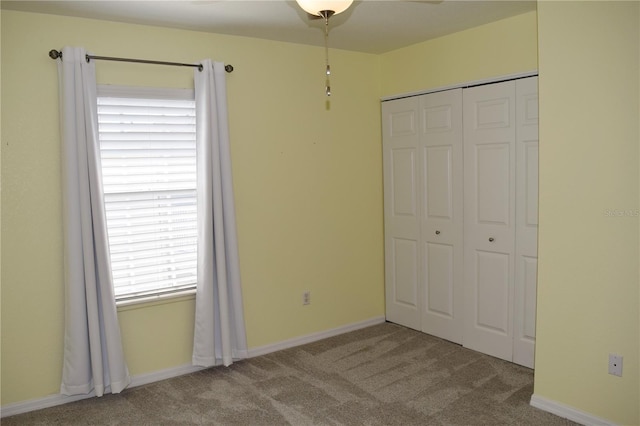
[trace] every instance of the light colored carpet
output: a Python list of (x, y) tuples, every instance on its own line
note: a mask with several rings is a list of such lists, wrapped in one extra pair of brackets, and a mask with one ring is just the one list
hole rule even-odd
[(2, 425), (302, 425), (570, 425), (574, 423), (529, 406), (533, 385), (533, 371), (526, 368), (466, 349), (452, 343), (390, 323), (385, 323), (306, 345), (238, 362), (227, 368), (219, 367), (127, 390), (120, 394), (91, 399), (2, 419)]

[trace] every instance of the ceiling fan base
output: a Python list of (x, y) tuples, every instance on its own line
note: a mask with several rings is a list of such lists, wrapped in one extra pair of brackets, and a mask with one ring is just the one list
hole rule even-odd
[(336, 13), (332, 10), (323, 10), (318, 12), (319, 14), (318, 16), (323, 18), (326, 20), (327, 20)]

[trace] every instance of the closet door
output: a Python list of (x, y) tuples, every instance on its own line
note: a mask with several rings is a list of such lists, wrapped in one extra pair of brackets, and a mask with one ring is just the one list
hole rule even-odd
[(511, 361), (513, 354), (513, 304), (515, 217), (515, 81), (500, 83), (470, 88), (464, 91), (464, 158), (465, 166), (464, 189), (464, 235), (465, 312), (463, 346), (494, 356)]
[(422, 300), (422, 331), (458, 343), (462, 343), (463, 309), (462, 294), (463, 274), (463, 217), (462, 212), (463, 192), (462, 99), (462, 88), (420, 96), (421, 133), (420, 138), (421, 183), (419, 187), (422, 204), (421, 226), (422, 272), (420, 286), (424, 289)]
[(399, 324), (418, 330), (422, 329), (420, 308), (421, 289), (419, 285), (421, 252), (419, 240), (419, 230), (420, 204), (418, 187), (420, 176), (420, 165), (418, 144), (419, 138), (419, 98), (412, 97), (384, 102), (382, 106), (384, 193), (386, 319)]
[(534, 364), (537, 276), (538, 195), (538, 101), (537, 76), (516, 81), (516, 121), (517, 127), (516, 158), (516, 229), (515, 282), (514, 331), (514, 345), (513, 362), (532, 368)]

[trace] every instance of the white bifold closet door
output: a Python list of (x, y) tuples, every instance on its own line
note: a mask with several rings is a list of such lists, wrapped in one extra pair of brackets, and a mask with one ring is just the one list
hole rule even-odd
[(421, 227), (421, 237), (422, 259), (421, 284), (424, 288), (421, 331), (458, 343), (462, 343), (463, 306), (463, 178), (462, 101), (462, 89), (455, 89), (422, 96), (420, 106), (421, 119), (420, 158), (422, 167), (420, 177), (419, 188), (422, 202)]
[(386, 315), (388, 320), (420, 331), (421, 311), (420, 298), (423, 292), (419, 284), (420, 268), (419, 213), (420, 205), (418, 184), (419, 178), (419, 98), (413, 97), (395, 101), (387, 102), (382, 105), (383, 113), (383, 158), (384, 190), (385, 242), (385, 271)]
[(494, 356), (533, 368), (534, 358), (537, 264), (538, 137), (538, 110), (537, 77), (521, 79), (462, 89), (456, 89), (388, 101), (382, 103), (384, 184), (386, 315), (390, 321), (446, 339)]
[(465, 166), (464, 185), (464, 225), (465, 233), (464, 252), (465, 274), (465, 308), (464, 346), (503, 359), (512, 360), (513, 332), (515, 225), (515, 148), (516, 134), (515, 111), (515, 81), (500, 83), (466, 89), (464, 95), (464, 136), (465, 140), (464, 157)]
[(463, 343), (465, 347), (533, 368), (535, 325), (537, 259), (538, 139), (537, 77), (467, 88), (464, 93), (464, 221), (465, 317), (463, 335)]
[(386, 312), (387, 320), (459, 343), (462, 343), (462, 285), (463, 275), (462, 252), (463, 248), (462, 209), (462, 89), (455, 89), (426, 95), (385, 102), (383, 106), (383, 149), (385, 209)]
[(538, 191), (538, 127), (538, 77), (531, 77), (516, 81), (516, 231), (515, 258), (514, 331), (513, 362), (532, 368), (534, 363), (537, 287)]

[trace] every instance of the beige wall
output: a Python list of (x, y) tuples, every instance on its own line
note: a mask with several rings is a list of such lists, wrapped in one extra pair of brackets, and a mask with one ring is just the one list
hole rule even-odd
[(382, 95), (386, 96), (417, 91), (517, 73), (537, 70), (537, 45), (536, 12), (535, 11), (413, 45), (381, 55)]
[[(640, 2), (540, 2), (538, 6), (540, 115), (539, 258), (535, 394), (573, 407), (619, 424), (636, 425), (640, 423), (639, 406), (639, 260), (638, 218), (639, 200), (639, 166)], [(607, 375), (608, 353), (624, 355), (623, 378)]]
[[(190, 62), (209, 57), (235, 65), (235, 71), (228, 76), (228, 87), (234, 182), (236, 194), (240, 254), (249, 347), (256, 347), (384, 315), (382, 188), (379, 111), (379, 57), (372, 55), (340, 51), (331, 51), (333, 95), (329, 106), (324, 95), (324, 53), (322, 48), (229, 36), (8, 11), (2, 11), (2, 359), (2, 405), (58, 393), (62, 358), (63, 309), (60, 151), (56, 63), (47, 57), (48, 50), (68, 45), (81, 45), (100, 55), (148, 58)], [(184, 297), (173, 302), (119, 309), (126, 357), (132, 374), (137, 375), (191, 363), (193, 299)], [(192, 87), (191, 69), (101, 62), (97, 64), (98, 83), (151, 86)], [(310, 289), (313, 304), (302, 307), (302, 292)]]

